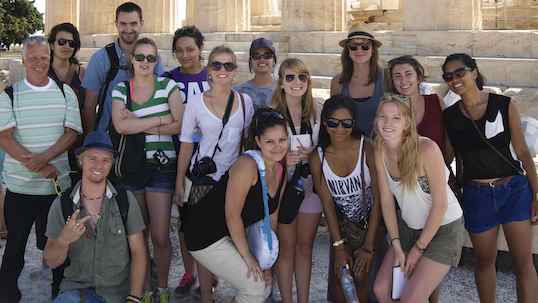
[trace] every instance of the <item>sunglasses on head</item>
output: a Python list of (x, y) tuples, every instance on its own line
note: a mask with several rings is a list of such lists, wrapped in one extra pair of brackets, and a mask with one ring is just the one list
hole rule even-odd
[(347, 46), (350, 51), (356, 51), (360, 48), (362, 49), (360, 50), (366, 51), (370, 49), (371, 47), (371, 43), (351, 43)]
[(465, 66), (457, 69), (451, 72), (445, 72), (441, 75), (445, 82), (453, 81), (451, 80), (455, 79), (459, 79), (465, 76), (465, 74), (467, 71), (471, 71), (474, 69)]
[(261, 54), (257, 53), (254, 54), (250, 57), (254, 60), (266, 59), (265, 60), (271, 59), (273, 58), (273, 54), (269, 52), (265, 52)]
[(134, 58), (137, 62), (142, 62), (145, 60), (150, 63), (155, 63), (157, 60), (157, 56), (152, 54), (145, 55), (143, 54), (136, 54), (135, 53)]
[(68, 39), (61, 38), (56, 40), (59, 46), (65, 46), (67, 43), (70, 48), (75, 48), (79, 45), (78, 44), (76, 41)]
[(235, 63), (231, 62), (225, 62), (225, 63), (217, 61), (214, 61), (210, 63), (210, 68), (215, 71), (218, 71), (222, 69), (223, 66), (226, 71), (230, 72), (236, 69), (237, 67), (237, 65)]
[(328, 128), (337, 128), (340, 124), (343, 128), (348, 129), (349, 129), (353, 127), (354, 121), (353, 119), (343, 119), (329, 118), (328, 120), (327, 118), (326, 124)]
[(293, 74), (289, 74), (285, 75), (285, 81), (288, 82), (293, 82), (297, 77), (299, 81), (304, 83), (307, 82), (308, 78), (308, 75), (306, 74), (301, 74), (297, 75)]

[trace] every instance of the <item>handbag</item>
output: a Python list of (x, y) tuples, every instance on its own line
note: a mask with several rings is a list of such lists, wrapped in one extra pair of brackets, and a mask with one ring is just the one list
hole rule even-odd
[[(195, 175), (191, 170), (189, 173), (189, 179), (191, 183), (191, 187), (187, 199), (187, 205), (195, 205), (211, 191), (217, 182), (207, 174), (205, 175)], [(216, 172), (216, 166), (213, 159), (218, 149), (220, 151), (219, 143), (222, 137), (225, 126), (229, 120), (233, 104), (234, 93), (233, 89), (230, 93), (222, 120), (222, 127), (215, 146), (212, 153), (211, 157), (204, 157), (200, 160), (198, 159), (199, 153), (199, 145), (197, 146), (194, 166), (200, 165), (201, 161), (209, 162), (213, 162), (214, 167), (214, 171), (210, 173)], [(245, 124), (245, 108), (243, 94), (239, 94), (243, 113), (243, 124)], [(244, 126), (241, 132), (241, 138), (239, 152), (241, 152), (241, 147), (243, 144), (243, 136)]]
[[(303, 178), (306, 174), (304, 164), (298, 163), (295, 167), (295, 169), (291, 179), (287, 183), (282, 199), (283, 203), (280, 208), (278, 216), (278, 222), (284, 224), (291, 224), (297, 216), (301, 205), (305, 197), (304, 184)], [(301, 121), (300, 133), (306, 132), (308, 134), (312, 135), (313, 131), (309, 121)], [(288, 108), (286, 105), (287, 114), (289, 118), (290, 129), (293, 135), (297, 135), (295, 126), (294, 125)]]
[[(145, 184), (151, 175), (144, 173), (146, 166), (145, 137), (144, 133), (121, 135), (116, 132), (113, 126), (109, 130), (112, 142), (116, 155), (116, 161), (114, 162), (112, 179), (115, 179), (117, 182), (133, 186), (137, 186)], [(132, 109), (132, 100), (129, 80), (124, 82), (127, 94), (126, 99), (126, 108), (130, 110)]]
[(246, 230), (248, 246), (252, 254), (257, 260), (259, 265), (262, 270), (270, 269), (277, 260), (279, 251), (279, 244), (278, 239), (274, 231), (272, 230), (268, 203), (269, 193), (268, 186), (265, 179), (265, 165), (259, 151), (250, 150), (243, 153), (254, 159), (257, 164), (260, 176), (260, 180), (262, 187), (262, 192), (264, 208), (264, 218), (261, 220), (249, 226)]

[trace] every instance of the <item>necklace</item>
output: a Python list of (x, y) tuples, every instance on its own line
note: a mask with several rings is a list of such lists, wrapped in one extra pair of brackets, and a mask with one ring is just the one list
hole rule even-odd
[(82, 197), (86, 200), (102, 200), (104, 195), (102, 195), (94, 197), (90, 197), (86, 195), (86, 194), (82, 192)]

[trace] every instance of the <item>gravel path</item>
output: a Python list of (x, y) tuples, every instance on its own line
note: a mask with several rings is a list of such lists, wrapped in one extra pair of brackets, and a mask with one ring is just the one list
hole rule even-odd
[[(19, 282), (20, 287), (24, 295), (21, 303), (39, 303), (50, 302), (50, 271), (42, 268), (41, 261), (41, 252), (35, 248), (35, 238), (32, 232), (28, 245), (28, 249), (26, 253), (26, 265)], [(477, 294), (472, 271), (466, 267), (460, 267), (451, 270), (442, 285), (441, 295), (442, 303), (465, 303), (478, 302)], [(311, 291), (311, 302), (325, 302), (328, 254), (328, 234), (326, 228), (320, 228), (315, 245)], [(512, 303), (516, 302), (514, 274), (497, 273), (497, 302)], [(172, 230), (171, 235), (173, 246), (173, 257), (171, 271), (170, 287), (174, 288), (180, 276), (183, 272), (183, 267), (179, 255), (176, 232)], [(221, 281), (216, 293), (217, 302), (230, 302), (234, 292), (225, 282)], [(199, 302), (192, 297), (178, 299), (174, 298), (171, 302), (181, 302), (187, 303)], [(1, 255), (4, 248), (0, 248)], [(4, 246), (3, 240), (0, 244)]]

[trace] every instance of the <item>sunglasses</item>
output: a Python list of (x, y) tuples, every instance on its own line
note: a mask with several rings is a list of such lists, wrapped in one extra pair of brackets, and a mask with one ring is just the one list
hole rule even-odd
[(467, 67), (462, 67), (450, 72), (444, 72), (442, 75), (442, 77), (446, 83), (447, 82), (451, 81), (454, 79), (460, 79), (464, 77), (466, 72), (468, 71), (472, 71), (474, 69)]
[(297, 77), (299, 81), (304, 83), (307, 82), (308, 79), (308, 75), (306, 74), (301, 74), (297, 75), (293, 74), (289, 74), (285, 75), (285, 81), (289, 83), (293, 82)]
[(273, 58), (273, 54), (269, 52), (265, 52), (261, 54), (257, 53), (254, 54), (250, 57), (254, 60), (266, 59), (265, 60), (271, 59)]
[(215, 71), (218, 71), (222, 69), (222, 66), (228, 72), (230, 72), (236, 69), (237, 67), (237, 65), (235, 63), (231, 62), (225, 62), (225, 63), (217, 61), (214, 61), (210, 63), (210, 68)]
[(70, 48), (75, 48), (79, 45), (78, 44), (76, 41), (68, 39), (61, 38), (56, 40), (56, 42), (61, 46), (65, 46), (67, 43)]
[(360, 48), (364, 51), (368, 51), (371, 47), (371, 43), (351, 43), (347, 46), (350, 51), (356, 51)]
[(157, 56), (152, 54), (145, 55), (143, 54), (135, 54), (134, 57), (135, 61), (140, 62), (144, 62), (142, 61), (147, 60), (148, 63), (155, 63), (157, 60)]
[(342, 119), (342, 120), (334, 118), (329, 118), (328, 120), (327, 118), (326, 124), (328, 128), (337, 128), (340, 124), (343, 128), (347, 129), (351, 129), (353, 127), (354, 121), (353, 119)]

